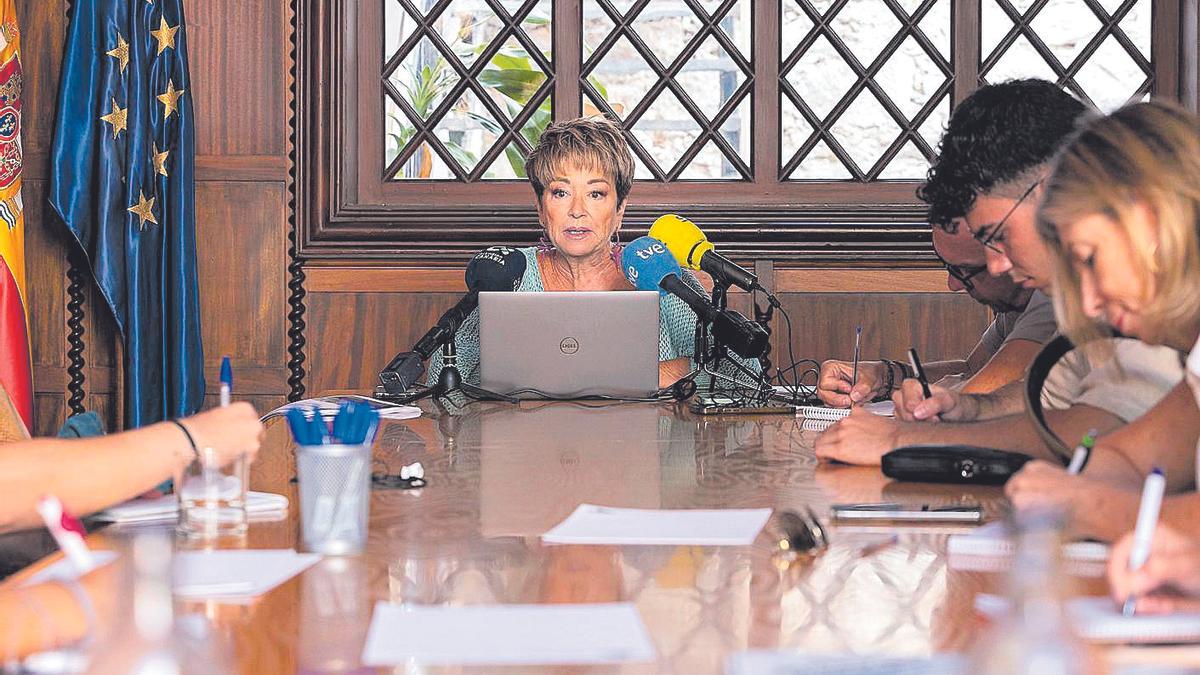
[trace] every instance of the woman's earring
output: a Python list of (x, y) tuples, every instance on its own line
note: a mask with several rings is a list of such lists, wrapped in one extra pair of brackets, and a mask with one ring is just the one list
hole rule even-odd
[(554, 249), (554, 245), (548, 238), (546, 230), (543, 227), (537, 247), (539, 252), (548, 252)]
[(618, 231), (614, 230), (612, 237), (612, 241), (610, 247), (610, 257), (617, 266), (621, 265), (619, 257), (619, 254), (621, 247), (618, 236)]

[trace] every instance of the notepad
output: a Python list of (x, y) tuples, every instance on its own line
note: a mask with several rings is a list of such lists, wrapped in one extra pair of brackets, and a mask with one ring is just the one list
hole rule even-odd
[(630, 603), (563, 605), (436, 606), (398, 605), (380, 602), (376, 605), (362, 655), (363, 664), (371, 667), (405, 665), (414, 662), (427, 665), (490, 665), (593, 664), (654, 661), (656, 653), (635, 606)]
[(967, 672), (968, 661), (964, 656), (953, 654), (944, 654), (926, 658), (909, 658), (880, 655), (836, 655), (755, 650), (731, 655), (726, 672), (730, 675), (945, 675), (959, 675)]
[[(178, 500), (174, 494), (151, 499), (137, 499), (126, 502), (102, 511), (94, 516), (97, 521), (123, 524), (157, 522), (173, 520), (177, 516)], [(271, 493), (248, 491), (246, 502), (247, 515), (278, 513), (285, 514), (290, 503), (287, 496)]]
[[(1200, 642), (1200, 612), (1178, 612), (1160, 615), (1138, 615), (1131, 617), (1122, 616), (1120, 607), (1108, 596), (1073, 597), (1065, 602), (1065, 612), (1077, 635), (1082, 639), (1090, 642), (1135, 644)], [(978, 594), (975, 601), (975, 607), (980, 613), (993, 618), (999, 618), (1011, 611), (1011, 601), (1003, 597), (985, 594)]]
[[(838, 408), (823, 406), (799, 406), (796, 412), (797, 416), (803, 417), (802, 430), (821, 431), (851, 414), (851, 408)], [(863, 404), (861, 407), (869, 412), (882, 416), (895, 417), (894, 401), (887, 400)]]
[(275, 417), (285, 416), (288, 410), (295, 408), (300, 409), (306, 413), (313, 408), (317, 409), (325, 420), (332, 420), (337, 414), (342, 404), (347, 401), (365, 402), (375, 409), (381, 419), (400, 420), (411, 419), (420, 417), (422, 413), (420, 408), (413, 406), (399, 405), (378, 399), (357, 395), (334, 395), (291, 402), (272, 410), (261, 417), (261, 421), (265, 422)]
[[(952, 535), (948, 541), (949, 563), (952, 569), (971, 571), (1001, 571), (1009, 568), (1015, 544), (1007, 534), (1003, 522), (997, 521), (980, 527), (969, 533)], [(1070, 542), (1063, 545), (1062, 555), (1066, 571), (1072, 575), (1094, 577), (1103, 576), (1110, 551), (1109, 546), (1098, 542)]]
[(705, 546), (748, 545), (752, 543), (771, 515), (772, 509), (683, 510), (629, 509), (582, 504), (563, 521), (542, 536), (543, 542), (560, 544), (691, 545)]

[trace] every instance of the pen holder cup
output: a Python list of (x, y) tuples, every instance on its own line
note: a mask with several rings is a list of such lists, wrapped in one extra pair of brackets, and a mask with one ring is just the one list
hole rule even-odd
[(370, 497), (371, 445), (321, 445), (297, 446), (296, 455), (301, 511), (301, 537), (304, 548), (309, 551), (327, 555), (346, 555), (360, 553), (366, 543)]

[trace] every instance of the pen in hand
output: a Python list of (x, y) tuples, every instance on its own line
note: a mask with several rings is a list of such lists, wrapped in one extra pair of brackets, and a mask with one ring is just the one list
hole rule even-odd
[(219, 394), (221, 407), (227, 407), (231, 404), (232, 384), (232, 376), (231, 361), (229, 356), (224, 356), (221, 363), (220, 374), (220, 387)]
[(1093, 428), (1086, 433), (1081, 441), (1080, 445), (1075, 448), (1072, 458), (1067, 468), (1067, 473), (1071, 475), (1078, 475), (1086, 465), (1089, 459), (1099, 430)]
[[(922, 387), (922, 391), (925, 399), (932, 399), (932, 393), (926, 375), (915, 348), (909, 348), (908, 353), (909, 363), (913, 370), (914, 375)], [(935, 417), (940, 420), (942, 416), (939, 414)]]
[[(1148, 559), (1165, 489), (1165, 476), (1159, 468), (1155, 467), (1145, 480), (1138, 513), (1128, 565), (1129, 571), (1136, 571), (1142, 567)], [(1134, 616), (1136, 609), (1134, 596), (1132, 592), (1126, 599), (1122, 609), (1123, 616), (1128, 617)]]
[(60, 500), (53, 495), (44, 495), (39, 499), (36, 507), (50, 533), (66, 558), (79, 575), (83, 575), (95, 566), (93, 558), (84, 538), (86, 531), (80, 521), (66, 512)]
[(860, 349), (862, 326), (860, 325), (856, 327), (853, 360), (851, 388), (851, 396), (850, 405), (853, 406), (854, 402), (852, 395), (857, 382), (861, 352)]

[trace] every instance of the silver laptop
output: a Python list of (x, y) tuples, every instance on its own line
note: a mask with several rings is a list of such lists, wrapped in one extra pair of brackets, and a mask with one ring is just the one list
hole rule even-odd
[[(615, 291), (607, 292), (479, 293), (481, 387), (501, 394), (530, 389), (555, 397), (602, 395), (622, 397), (645, 397), (658, 389), (659, 337), (659, 294), (651, 291)], [(527, 399), (543, 397), (537, 393), (516, 394)]]

